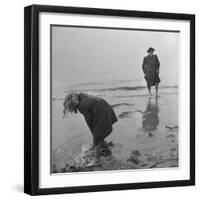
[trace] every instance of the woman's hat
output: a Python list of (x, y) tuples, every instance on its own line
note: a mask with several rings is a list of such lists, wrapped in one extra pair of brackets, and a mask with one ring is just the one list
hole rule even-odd
[(154, 51), (155, 51), (155, 49), (151, 47), (147, 50), (147, 52)]

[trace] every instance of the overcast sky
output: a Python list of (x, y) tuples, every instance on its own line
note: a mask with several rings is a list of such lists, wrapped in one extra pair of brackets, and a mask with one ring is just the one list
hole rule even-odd
[(143, 57), (146, 56), (146, 50), (150, 47), (156, 48), (154, 53), (158, 55), (161, 65), (161, 69), (160, 73), (163, 83), (172, 81), (173, 82), (177, 82), (178, 68), (178, 33), (166, 32), (140, 31), (130, 30), (93, 29), (89, 28), (65, 27), (54, 27), (52, 29), (52, 63), (53, 85), (57, 87), (66, 85), (66, 84), (78, 82), (86, 82), (91, 79), (108, 81), (112, 79), (128, 80), (132, 79), (143, 80), (143, 76), (141, 68)]

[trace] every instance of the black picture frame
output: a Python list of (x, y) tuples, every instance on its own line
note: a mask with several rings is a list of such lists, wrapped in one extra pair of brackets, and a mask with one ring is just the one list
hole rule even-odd
[[(195, 15), (189, 14), (164, 13), (158, 12), (134, 11), (90, 8), (76, 7), (48, 6), (46, 5), (32, 5), (24, 8), (24, 192), (31, 195), (38, 195), (55, 194), (66, 193), (89, 192), (103, 191), (132, 189), (155, 188), (181, 186), (195, 185)], [(119, 184), (100, 185), (73, 187), (39, 188), (39, 15), (41, 12), (58, 13), (68, 13), (85, 14), (107, 16), (135, 17), (159, 19), (182, 20), (188, 20), (190, 24), (190, 179), (185, 180), (154, 182)]]

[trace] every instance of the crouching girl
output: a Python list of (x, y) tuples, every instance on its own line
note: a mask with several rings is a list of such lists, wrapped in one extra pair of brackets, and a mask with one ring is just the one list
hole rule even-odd
[(107, 136), (111, 134), (112, 130), (112, 126), (116, 121), (117, 123), (117, 118), (111, 106), (104, 100), (95, 96), (90, 95), (83, 93), (72, 93), (67, 95), (64, 101), (64, 108), (63, 112), (64, 116), (68, 113), (78, 113), (78, 111), (83, 115), (88, 126), (92, 134), (93, 138), (93, 143), (95, 155), (95, 159), (96, 158), (94, 162), (98, 162), (99, 154), (99, 149), (104, 140)]

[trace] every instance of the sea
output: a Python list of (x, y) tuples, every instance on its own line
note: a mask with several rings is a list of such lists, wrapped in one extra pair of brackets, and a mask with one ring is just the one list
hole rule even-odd
[[(56, 165), (60, 168), (80, 153), (84, 145), (92, 144), (92, 135), (83, 117), (80, 113), (76, 114), (69, 114), (67, 117), (63, 118), (63, 102), (66, 95), (72, 92), (81, 92), (100, 97), (107, 101), (113, 108), (118, 118), (118, 122), (113, 125), (113, 131), (110, 136), (105, 140), (112, 141), (117, 147), (116, 154), (120, 160), (125, 162), (131, 152), (134, 150), (146, 152), (156, 152), (159, 150), (166, 153), (171, 147), (166, 140), (167, 135), (166, 125), (174, 126), (178, 126), (178, 85), (176, 81), (165, 80), (160, 83), (159, 92), (159, 97), (156, 99), (154, 95), (151, 99), (148, 96), (148, 92), (146, 86), (146, 82), (142, 79), (119, 79), (106, 81), (93, 78), (92, 81), (87, 80), (82, 79), (74, 81), (62, 86), (53, 86), (52, 93), (52, 115), (51, 146), (52, 164)], [(147, 134), (152, 134), (154, 139), (153, 140), (148, 138)], [(175, 145), (178, 145), (178, 135), (176, 131), (176, 140)], [(152, 87), (152, 93), (155, 94), (155, 87)]]

